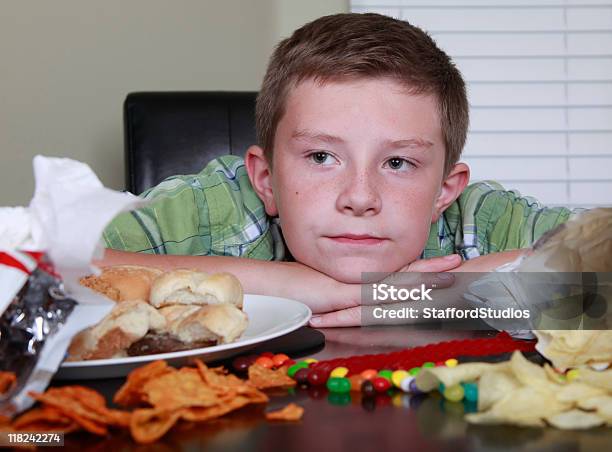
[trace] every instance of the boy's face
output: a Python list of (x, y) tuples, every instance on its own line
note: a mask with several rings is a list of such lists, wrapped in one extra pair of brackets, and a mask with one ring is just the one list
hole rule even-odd
[(389, 272), (396, 271), (417, 259), (424, 248), (431, 224), (456, 196), (444, 195), (443, 172), (445, 152), (435, 98), (431, 95), (411, 95), (396, 81), (381, 78), (326, 83), (321, 85), (312, 81), (304, 81), (291, 91), (287, 99), (285, 113), (277, 126), (274, 144), (273, 172), (249, 169), (253, 184), (264, 202), (269, 215), (280, 217), (283, 235), (290, 250), (296, 260), (343, 282), (360, 283), (362, 272)]

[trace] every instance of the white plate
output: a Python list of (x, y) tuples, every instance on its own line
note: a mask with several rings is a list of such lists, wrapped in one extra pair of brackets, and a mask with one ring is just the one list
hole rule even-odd
[(163, 359), (173, 366), (180, 366), (185, 365), (193, 358), (199, 358), (205, 361), (211, 361), (230, 357), (238, 354), (263, 342), (286, 334), (293, 331), (306, 324), (311, 316), (311, 311), (306, 305), (294, 300), (276, 297), (246, 294), (244, 298), (244, 311), (248, 314), (249, 322), (247, 329), (240, 339), (232, 343), (176, 352), (120, 358), (93, 360), (63, 363), (55, 376), (56, 379), (72, 380), (83, 379), (101, 379), (126, 376), (130, 371), (152, 361)]

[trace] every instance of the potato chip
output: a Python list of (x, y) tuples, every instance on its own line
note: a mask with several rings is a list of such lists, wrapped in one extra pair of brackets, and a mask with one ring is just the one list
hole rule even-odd
[(598, 396), (594, 397), (584, 400), (578, 401), (578, 407), (589, 410), (596, 410), (598, 416), (604, 419), (608, 424), (612, 426), (612, 395), (605, 395), (603, 396)]
[(254, 386), (259, 389), (266, 389), (282, 387), (291, 387), (296, 385), (296, 381), (288, 376), (286, 366), (275, 370), (266, 368), (258, 364), (252, 364), (248, 370), (248, 381)]
[(577, 403), (582, 400), (588, 399), (607, 394), (603, 389), (588, 385), (578, 381), (572, 381), (572, 382), (562, 387), (556, 393), (557, 401), (566, 402)]
[(527, 386), (533, 386), (545, 388), (550, 388), (559, 386), (550, 381), (545, 370), (538, 365), (527, 360), (520, 351), (515, 351), (512, 355), (510, 361), (510, 366), (515, 378), (523, 384)]
[(241, 395), (236, 395), (220, 401), (216, 405), (209, 407), (191, 407), (183, 409), (181, 413), (181, 418), (188, 421), (195, 422), (201, 422), (216, 418), (247, 405), (252, 402), (249, 398)]
[(585, 412), (577, 409), (573, 409), (547, 417), (546, 419), (548, 423), (557, 428), (569, 430), (586, 429), (603, 425), (606, 421), (594, 413)]
[(416, 377), (416, 385), (421, 391), (428, 392), (437, 388), (440, 382), (444, 383), (447, 386), (452, 386), (460, 383), (464, 381), (470, 381), (477, 380), (484, 372), (494, 370), (501, 370), (509, 367), (508, 361), (499, 363), (469, 363), (461, 364), (455, 367), (440, 366), (432, 368), (422, 368)]
[(478, 410), (483, 411), (487, 410), (496, 402), (521, 386), (520, 382), (516, 379), (512, 373), (508, 371), (505, 372), (494, 370), (483, 373), (478, 382)]
[(4, 394), (8, 392), (16, 381), (16, 374), (13, 372), (4, 371), (0, 371), (0, 394)]
[(564, 375), (558, 372), (547, 363), (545, 363), (543, 367), (546, 373), (549, 380), (555, 383), (560, 384), (562, 385), (567, 383), (567, 381), (564, 377)]
[(304, 411), (303, 407), (297, 405), (293, 403), (289, 403), (288, 405), (281, 409), (276, 411), (269, 412), (265, 415), (267, 420), (280, 421), (297, 421), (301, 419)]
[(20, 416), (13, 422), (12, 427), (17, 430), (22, 431), (46, 431), (67, 432), (79, 430), (79, 425), (72, 419), (64, 415), (61, 411), (56, 408), (48, 406), (44, 406), (28, 411)]
[(471, 413), (465, 416), (468, 422), (477, 423), (509, 423), (526, 426), (543, 426), (542, 418), (559, 413), (571, 407), (569, 403), (561, 403), (556, 399), (552, 390), (540, 387), (524, 386), (505, 394), (503, 398), (494, 403), (490, 410), (482, 413)]
[(132, 413), (130, 425), (130, 432), (135, 441), (139, 443), (146, 444), (151, 443), (162, 437), (178, 420), (181, 414), (181, 410), (167, 410), (155, 408), (149, 408), (147, 409), (137, 409)]
[(538, 343), (535, 348), (544, 356), (553, 363), (556, 368), (563, 370), (592, 362), (609, 362), (612, 358), (612, 330), (533, 330), (534, 334), (538, 337)]
[(578, 380), (582, 382), (605, 390), (612, 393), (612, 368), (604, 371), (595, 371), (590, 369), (584, 368), (579, 369)]
[(167, 373), (150, 380), (145, 384), (142, 390), (147, 401), (156, 408), (168, 410), (186, 407), (200, 406), (205, 407), (215, 405), (217, 401), (217, 396), (214, 390), (203, 382), (199, 372), (195, 369), (181, 369), (180, 371)]
[(113, 401), (118, 404), (124, 406), (134, 406), (143, 402), (142, 388), (145, 383), (150, 380), (166, 373), (172, 372), (175, 370), (168, 366), (166, 362), (162, 360), (158, 360), (147, 365), (134, 370), (129, 374), (126, 382), (118, 391), (115, 395)]

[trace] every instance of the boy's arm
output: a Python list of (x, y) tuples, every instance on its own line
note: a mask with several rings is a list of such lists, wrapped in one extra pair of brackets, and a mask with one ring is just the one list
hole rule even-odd
[[(223, 256), (154, 255), (150, 254), (125, 252), (107, 249), (103, 260), (93, 262), (99, 266), (117, 265), (122, 264), (151, 266), (166, 270), (177, 268), (191, 268), (210, 273), (226, 271), (234, 274), (241, 282), (245, 293), (275, 296), (294, 299), (304, 302), (316, 313), (343, 310), (361, 305), (361, 285), (342, 283), (301, 263), (273, 261)], [(419, 261), (420, 267), (412, 271), (441, 272), (458, 265), (460, 258), (455, 255), (450, 257), (428, 259)], [(452, 279), (442, 279), (433, 274), (427, 276), (428, 281), (421, 281), (430, 284), (434, 283), (441, 287), (449, 287), (452, 283)]]

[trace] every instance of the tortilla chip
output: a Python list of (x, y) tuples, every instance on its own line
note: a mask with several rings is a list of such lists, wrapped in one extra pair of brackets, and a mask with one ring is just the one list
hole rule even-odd
[(168, 366), (166, 362), (162, 360), (158, 360), (132, 371), (128, 376), (126, 382), (117, 392), (114, 397), (113, 401), (118, 404), (124, 406), (133, 406), (141, 404), (144, 400), (144, 395), (141, 390), (146, 382), (158, 376), (175, 371), (173, 368)]
[(296, 385), (296, 381), (287, 375), (287, 367), (281, 367), (275, 370), (266, 368), (257, 364), (252, 364), (248, 370), (248, 381), (254, 386), (259, 389), (266, 389), (284, 387), (292, 387)]
[(181, 410), (167, 410), (155, 408), (137, 409), (132, 413), (130, 425), (130, 432), (134, 440), (139, 443), (144, 444), (151, 443), (160, 438), (172, 428), (181, 416)]
[(269, 412), (265, 415), (267, 420), (280, 421), (297, 421), (301, 419), (304, 412), (304, 408), (293, 403), (289, 403), (288, 405), (281, 409), (276, 411)]
[(187, 407), (200, 406), (205, 407), (215, 405), (217, 401), (217, 397), (214, 390), (209, 386), (204, 383), (199, 373), (196, 369), (181, 369), (180, 371), (167, 373), (150, 380), (145, 384), (142, 390), (148, 403), (159, 409), (169, 410)]

